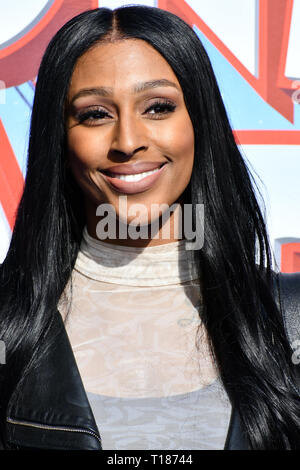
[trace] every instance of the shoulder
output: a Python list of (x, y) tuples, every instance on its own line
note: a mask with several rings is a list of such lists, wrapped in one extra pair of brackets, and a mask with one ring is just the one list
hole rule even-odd
[(276, 289), (276, 297), (277, 303), (282, 313), (285, 328), (290, 344), (297, 340), (300, 340), (300, 272), (295, 273), (278, 273), (274, 274)]

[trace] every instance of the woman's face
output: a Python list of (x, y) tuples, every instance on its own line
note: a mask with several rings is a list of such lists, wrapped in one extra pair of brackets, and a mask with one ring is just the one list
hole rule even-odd
[[(135, 204), (142, 204), (148, 212), (141, 223), (151, 223), (151, 205), (156, 204), (166, 204), (170, 206), (178, 200), (190, 181), (194, 156), (194, 133), (192, 124), (184, 102), (183, 92), (173, 71), (165, 59), (145, 41), (128, 39), (112, 43), (103, 43), (87, 51), (77, 62), (72, 76), (68, 95), (67, 118), (67, 135), (69, 163), (74, 176), (84, 193), (88, 220), (96, 216), (96, 208), (103, 203), (108, 203), (113, 206), (117, 215), (129, 223), (135, 218), (129, 208)], [(126, 196), (126, 214), (120, 209), (119, 196)]]

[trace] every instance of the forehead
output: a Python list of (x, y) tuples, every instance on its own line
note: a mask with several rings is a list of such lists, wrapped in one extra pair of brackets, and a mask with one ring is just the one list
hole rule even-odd
[(137, 39), (128, 39), (110, 43), (103, 43), (92, 48), (82, 55), (78, 60), (75, 66), (71, 79), (70, 90), (76, 92), (79, 88), (87, 86), (107, 86), (122, 89), (131, 89), (135, 82), (164, 78), (175, 82), (180, 87), (178, 80), (171, 67), (161, 54), (149, 44), (145, 41)]

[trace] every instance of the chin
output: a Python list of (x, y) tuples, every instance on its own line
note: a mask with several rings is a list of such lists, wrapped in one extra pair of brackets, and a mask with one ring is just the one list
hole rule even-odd
[(145, 217), (131, 216), (133, 215), (127, 216), (127, 217), (120, 214), (119, 216), (118, 216), (121, 222), (121, 223), (125, 223), (134, 227), (139, 226), (147, 226), (151, 224), (154, 220), (153, 218), (151, 221), (151, 217)]

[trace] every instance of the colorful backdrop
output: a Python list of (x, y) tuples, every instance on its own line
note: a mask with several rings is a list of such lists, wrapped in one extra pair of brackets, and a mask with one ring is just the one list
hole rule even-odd
[(275, 259), (280, 270), (287, 272), (300, 271), (300, 186), (299, 182), (300, 168), (300, 45), (300, 0), (168, 0), (125, 2), (127, 1), (69, 0), (15, 0), (0, 3), (0, 262), (5, 258), (14, 224), (15, 215), (26, 175), (26, 165), (30, 117), (35, 88), (35, 81), (40, 61), (47, 44), (56, 31), (69, 19), (82, 11), (103, 6), (113, 8), (127, 4), (144, 4), (168, 10), (178, 15), (191, 25), (201, 40), (211, 60), (237, 141), (243, 154), (254, 174), (265, 203), (265, 214)]

